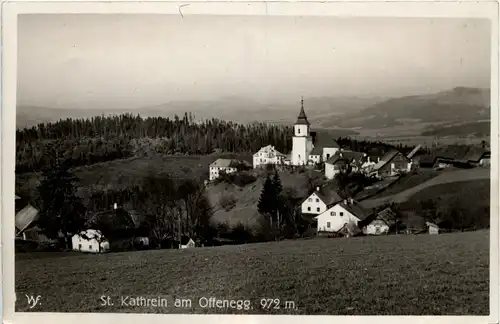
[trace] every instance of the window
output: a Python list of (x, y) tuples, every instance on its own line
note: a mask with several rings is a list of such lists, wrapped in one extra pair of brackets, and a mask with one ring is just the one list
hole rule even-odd
[(340, 216), (343, 216), (343, 212), (340, 212)]
[(310, 211), (311, 211), (311, 207), (308, 207), (307, 210)]
[(300, 128), (297, 128), (297, 133), (300, 134)]
[(312, 202), (312, 198), (310, 198), (309, 197), (308, 202)]
[(92, 245), (89, 245), (89, 249), (91, 250), (92, 249)]
[(331, 223), (329, 222), (327, 222), (327, 228), (330, 228), (331, 227)]
[(79, 248), (81, 251), (82, 245), (82, 244), (79, 244)]
[(320, 208), (318, 206), (317, 211), (318, 212), (320, 212)]
[(319, 202), (319, 199), (317, 197), (316, 202)]
[(329, 214), (331, 214), (331, 216), (336, 216), (336, 212), (333, 211)]

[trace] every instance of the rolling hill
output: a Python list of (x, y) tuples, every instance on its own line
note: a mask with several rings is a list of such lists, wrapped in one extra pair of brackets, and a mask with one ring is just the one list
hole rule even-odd
[(433, 94), (408, 96), (390, 99), (382, 102), (377, 103), (367, 108), (349, 115), (331, 120), (331, 124), (343, 128), (357, 127), (368, 128), (390, 127), (399, 125), (419, 123), (441, 123), (460, 122), (490, 119), (490, 90), (474, 88), (456, 87), (454, 89)]

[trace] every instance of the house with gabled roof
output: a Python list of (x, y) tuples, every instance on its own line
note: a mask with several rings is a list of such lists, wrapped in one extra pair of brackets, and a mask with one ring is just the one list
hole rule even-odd
[(373, 214), (362, 222), (358, 223), (365, 235), (377, 235), (388, 234), (391, 229), (398, 223), (397, 217), (390, 207), (388, 207), (377, 213)]
[(380, 178), (388, 177), (411, 171), (412, 163), (410, 159), (399, 151), (395, 149), (392, 149), (388, 152), (387, 152), (373, 168), (373, 173)]
[(325, 186), (323, 187), (317, 187), (315, 191), (310, 194), (301, 204), (301, 211), (303, 215), (318, 215), (325, 211), (330, 205), (335, 204), (340, 201), (342, 201), (342, 197), (338, 194), (336, 190), (330, 186)]
[(268, 146), (263, 147), (257, 152), (253, 156), (253, 168), (261, 167), (267, 165), (281, 165), (285, 164), (285, 160), (288, 159), (286, 155), (278, 151), (275, 147), (271, 145), (266, 145)]
[(209, 165), (209, 180), (212, 181), (218, 178), (222, 172), (229, 174), (237, 172), (241, 168), (243, 167), (244, 163), (241, 161), (234, 159), (229, 159), (219, 158)]
[(348, 224), (356, 224), (370, 216), (370, 212), (364, 209), (359, 202), (351, 198), (348, 198), (331, 205), (322, 213), (315, 217), (317, 221), (317, 234), (338, 232)]

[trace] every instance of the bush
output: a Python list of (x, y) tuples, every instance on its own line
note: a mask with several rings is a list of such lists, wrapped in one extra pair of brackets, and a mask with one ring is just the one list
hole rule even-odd
[(129, 251), (134, 250), (134, 243), (132, 239), (122, 239), (124, 240), (120, 240), (112, 241), (110, 244), (110, 251), (117, 252), (125, 251)]
[(240, 172), (242, 173), (234, 174), (231, 178), (233, 184), (240, 187), (243, 187), (256, 181), (256, 177), (251, 174), (247, 172)]
[(236, 199), (231, 195), (224, 195), (219, 199), (219, 203), (220, 207), (227, 211), (229, 211), (236, 206)]

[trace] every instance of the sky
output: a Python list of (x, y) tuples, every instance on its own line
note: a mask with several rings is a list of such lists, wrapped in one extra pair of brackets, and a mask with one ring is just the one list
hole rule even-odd
[(447, 18), (372, 18), (232, 16), (128, 15), (37, 15), (19, 15), (18, 28), (18, 104), (55, 108), (102, 109), (124, 108), (129, 109), (149, 107), (175, 101), (206, 101), (229, 97), (242, 97), (261, 102), (296, 102), (298, 97), (326, 96), (390, 97), (437, 92), (459, 86), (490, 88), (490, 25), (488, 20)]

